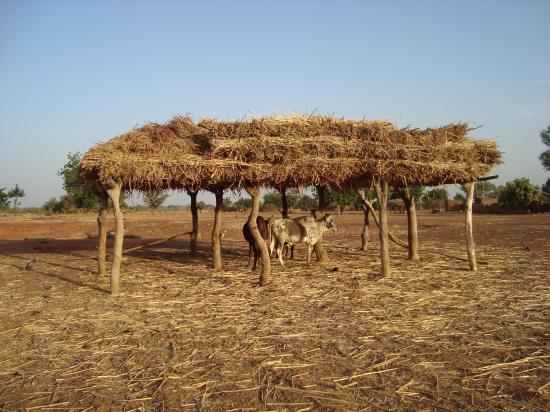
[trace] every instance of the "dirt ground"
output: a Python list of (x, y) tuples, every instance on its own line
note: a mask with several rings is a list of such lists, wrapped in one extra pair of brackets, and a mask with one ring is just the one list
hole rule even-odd
[[(304, 246), (297, 246), (296, 261), (289, 261), (286, 270), (273, 258), (273, 281), (264, 288), (257, 287), (258, 275), (246, 268), (247, 246), (240, 231), (246, 216), (224, 213), (223, 271), (211, 270), (209, 243), (212, 213), (201, 215), (202, 240), (198, 255), (190, 256), (187, 235), (163, 244), (130, 252), (123, 261), (120, 297), (109, 296), (109, 277), (97, 277), (95, 259), (96, 216), (86, 214), (66, 216), (0, 215), (0, 410), (123, 410), (255, 411), (266, 410), (549, 410), (550, 402), (550, 215), (474, 216), (474, 229), (480, 269), (477, 273), (468, 272), (462, 215), (419, 215), (420, 261), (409, 261), (405, 250), (391, 243), (392, 275), (379, 278), (378, 235), (373, 224), (368, 253), (359, 251), (362, 214), (349, 214), (337, 219), (339, 230), (324, 236), (331, 264), (306, 266)], [(126, 232), (138, 238), (125, 240), (126, 248), (190, 231), (190, 215), (184, 212), (127, 214)], [(406, 239), (406, 217), (392, 214), (389, 225), (400, 238)], [(33, 270), (23, 270), (30, 258), (36, 258)]]

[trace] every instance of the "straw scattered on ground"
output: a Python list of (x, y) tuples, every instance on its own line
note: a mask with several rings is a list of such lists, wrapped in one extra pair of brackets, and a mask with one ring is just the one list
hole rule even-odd
[[(3, 241), (0, 262), (0, 408), (6, 410), (358, 410), (421, 409), (456, 410), (508, 409), (547, 410), (550, 399), (549, 303), (550, 217), (503, 217), (481, 216), (475, 218), (480, 272), (468, 273), (464, 250), (462, 216), (419, 216), (422, 261), (408, 261), (402, 248), (392, 248), (392, 275), (378, 279), (379, 266), (376, 233), (372, 234), (370, 252), (358, 252), (360, 215), (351, 215), (338, 220), (340, 230), (327, 236), (326, 243), (332, 262), (328, 267), (306, 267), (302, 249), (298, 248), (297, 259), (283, 271), (274, 260), (273, 282), (266, 288), (257, 288), (257, 275), (244, 268), (247, 250), (239, 232), (244, 218), (225, 213), (224, 270), (216, 272), (209, 268), (209, 252), (204, 244), (195, 258), (179, 249), (188, 247), (184, 239), (134, 252), (125, 261), (122, 279), (124, 293), (115, 299), (109, 296), (108, 278), (95, 279), (95, 261), (77, 258), (93, 255), (94, 241), (64, 241), (76, 245), (72, 251), (24, 249), (27, 241)], [(163, 214), (148, 219), (128, 217), (129, 231), (144, 235), (155, 220), (159, 231), (183, 232), (190, 224), (189, 216), (176, 215), (170, 220)], [(405, 216), (389, 219), (396, 233), (404, 238)], [(212, 218), (204, 214), (200, 220), (206, 240)], [(31, 256), (38, 258), (33, 272), (20, 269)], [(93, 227), (93, 216), (81, 223), (79, 234)], [(55, 241), (33, 240), (46, 247), (56, 245)]]

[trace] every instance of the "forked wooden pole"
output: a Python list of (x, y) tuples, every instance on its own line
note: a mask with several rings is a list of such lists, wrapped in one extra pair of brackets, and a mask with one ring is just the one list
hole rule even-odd
[(259, 211), (260, 195), (260, 186), (247, 186), (245, 189), (252, 199), (252, 205), (248, 220), (248, 225), (255, 242), (259, 248), (261, 256), (262, 268), (259, 281), (261, 287), (268, 284), (270, 280), (270, 274), (271, 270), (270, 265), (270, 258), (268, 248), (257, 227), (257, 219)]
[(223, 208), (223, 189), (218, 189), (214, 191), (214, 193), (216, 198), (215, 215), (214, 225), (212, 231), (212, 242), (213, 264), (214, 269), (222, 269), (221, 239), (222, 212)]
[(192, 230), (190, 234), (190, 250), (192, 254), (195, 254), (197, 250), (197, 246), (199, 235), (199, 221), (197, 203), (197, 196), (198, 192), (196, 191), (186, 190), (191, 199), (191, 204), (190, 209), (191, 207), (192, 221)]
[(361, 234), (361, 238), (362, 242), (360, 250), (363, 251), (368, 251), (369, 231), (370, 220), (369, 217), (370, 213), (370, 209), (362, 204), (364, 214), (364, 218), (363, 229)]
[(466, 241), (467, 245), (467, 249), (470, 271), (477, 271), (477, 264), (476, 257), (474, 240), (473, 235), (473, 221), (472, 217), (473, 213), (473, 206), (475, 187), (475, 182), (464, 184), (467, 195), (466, 199), (465, 212)]
[(106, 186), (106, 191), (112, 203), (115, 219), (115, 239), (113, 251), (113, 260), (111, 272), (111, 295), (116, 295), (120, 292), (119, 279), (119, 275), (122, 257), (124, 230), (123, 216), (119, 202), (121, 190), (121, 183), (112, 181)]
[[(356, 192), (360, 199), (363, 206), (369, 209), (375, 223), (379, 228), (380, 226), (379, 219), (373, 206), (369, 199), (367, 199), (362, 189), (358, 188), (357, 187)], [(398, 238), (388, 229), (388, 236), (390, 240), (399, 246), (404, 248), (408, 248), (408, 243), (403, 241)]]
[(108, 195), (104, 192), (100, 193), (101, 204), (97, 220), (98, 226), (98, 275), (105, 275), (106, 273), (107, 236), (107, 228), (106, 226), (108, 210)]
[(379, 208), (379, 231), (381, 255), (381, 268), (382, 276), (388, 276), (390, 272), (389, 257), (388, 223), (387, 216), (388, 183), (385, 181), (381, 183), (376, 181), (375, 185), (376, 190)]

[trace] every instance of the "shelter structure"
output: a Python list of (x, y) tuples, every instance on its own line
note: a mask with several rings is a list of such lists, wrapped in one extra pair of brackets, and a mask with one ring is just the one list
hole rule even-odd
[[(233, 121), (203, 120), (196, 125), (189, 118), (177, 117), (165, 124), (150, 124), (137, 128), (106, 143), (96, 145), (85, 154), (81, 166), (81, 178), (102, 196), (106, 207), (108, 197), (112, 199), (117, 230), (111, 279), (113, 293), (118, 293), (118, 274), (122, 249), (122, 217), (118, 205), (118, 193), (122, 190), (186, 189), (191, 195), (201, 189), (210, 190), (216, 194), (216, 216), (212, 236), (214, 268), (221, 267), (220, 231), (223, 191), (229, 189), (245, 189), (254, 199), (248, 222), (262, 253), (262, 271), (259, 284), (269, 283), (270, 263), (267, 248), (256, 227), (261, 187), (270, 187), (283, 191), (291, 187), (317, 186), (322, 194), (322, 188), (358, 188), (375, 186), (378, 195), (382, 267), (382, 274), (389, 274), (388, 233), (386, 205), (389, 185), (407, 192), (411, 186), (456, 183), (473, 187), (475, 182), (501, 160), (500, 153), (493, 141), (467, 139), (469, 127), (464, 123), (422, 130), (409, 128), (399, 129), (387, 121), (357, 121), (317, 115), (294, 116), (271, 116)], [(105, 272), (105, 230), (102, 221), (107, 209), (103, 206), (99, 217), (100, 241), (98, 257), (100, 274)], [(475, 257), (469, 252), (471, 269), (475, 271)], [(473, 237), (469, 236), (469, 243), (473, 253)], [(471, 230), (471, 206), (469, 224)]]

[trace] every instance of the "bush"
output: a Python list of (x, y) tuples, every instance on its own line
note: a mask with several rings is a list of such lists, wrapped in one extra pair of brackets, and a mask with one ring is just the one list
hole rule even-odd
[(499, 197), (499, 202), (509, 207), (515, 207), (528, 208), (533, 204), (541, 204), (541, 192), (538, 186), (531, 184), (528, 178), (520, 178), (511, 182), (507, 182), (500, 192)]

